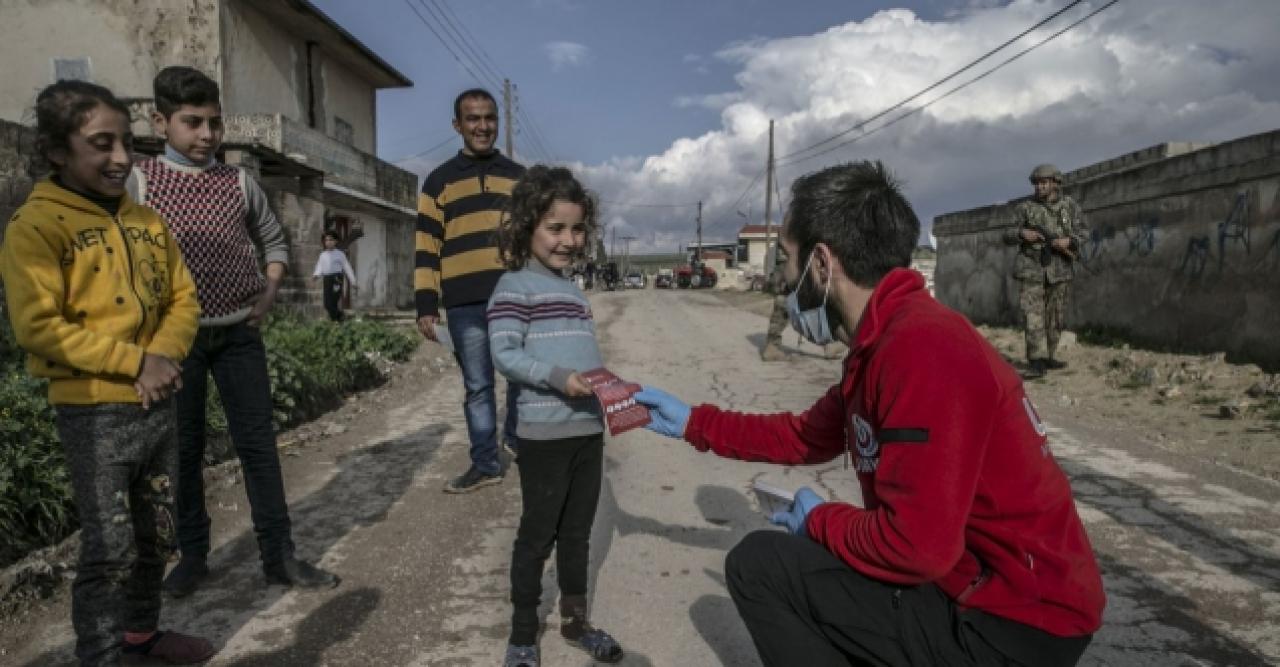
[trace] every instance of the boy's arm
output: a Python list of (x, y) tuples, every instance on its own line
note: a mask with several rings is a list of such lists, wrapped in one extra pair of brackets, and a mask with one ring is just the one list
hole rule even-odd
[(147, 347), (147, 352), (163, 356), (180, 363), (189, 352), (197, 332), (200, 309), (194, 282), (174, 239), (170, 236), (167, 249), (171, 295), (170, 300), (151, 342)]
[(249, 323), (256, 326), (272, 307), (286, 272), (288, 261), (288, 246), (282, 226), (270, 207), (268, 197), (256, 181), (241, 169), (241, 176), (246, 197), (248, 231), (262, 250), (267, 265), (265, 270), (266, 286), (248, 319)]
[(144, 352), (140, 346), (96, 333), (79, 324), (67, 320), (63, 314), (66, 287), (61, 270), (62, 253), (45, 239), (33, 225), (24, 220), (11, 223), (6, 232), (3, 246), (0, 250), (0, 275), (3, 279), (10, 318), (18, 344), (32, 354), (52, 362), (97, 375), (103, 374), (136, 377), (141, 369)]
[(435, 318), (439, 316), (439, 309), (441, 285), (441, 262), (440, 253), (444, 238), (443, 213), (429, 187), (432, 183), (426, 183), (418, 199), (418, 212), (415, 236), (415, 250), (414, 279), (415, 301), (418, 318), (430, 317)]
[(519, 384), (540, 388), (552, 388), (562, 393), (567, 393), (567, 383), (572, 370), (548, 364), (538, 360), (525, 351), (524, 344), (528, 329), (528, 317), (531, 307), (520, 295), (501, 291), (501, 282), (489, 304), (487, 314), (491, 354), (496, 369), (505, 377)]

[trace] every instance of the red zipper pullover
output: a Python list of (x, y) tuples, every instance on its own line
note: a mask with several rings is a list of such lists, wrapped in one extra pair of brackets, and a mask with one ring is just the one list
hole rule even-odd
[(859, 477), (866, 509), (831, 501), (813, 509), (806, 522), (809, 535), (862, 574), (898, 585), (934, 583), (962, 607), (974, 608), (1064, 637), (1091, 634), (1099, 628), (1105, 600), (1101, 578), (1088, 537), (1076, 512), (1069, 483), (1050, 452), (1043, 427), (1015, 372), (964, 317), (937, 303), (926, 291), (921, 275), (900, 268), (888, 274), (874, 290), (845, 363), (843, 380), (803, 414), (747, 415), (703, 405), (694, 408), (684, 436), (693, 446), (731, 458), (792, 464), (825, 462), (849, 451)]

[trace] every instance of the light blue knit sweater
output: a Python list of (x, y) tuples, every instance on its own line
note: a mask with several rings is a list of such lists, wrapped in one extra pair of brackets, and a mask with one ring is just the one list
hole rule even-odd
[(604, 431), (601, 413), (596, 397), (572, 398), (564, 394), (570, 374), (601, 367), (603, 363), (596, 339), (590, 303), (573, 282), (548, 269), (533, 257), (525, 269), (504, 274), (500, 279), (489, 302), (487, 314), (491, 351), (495, 368), (510, 381), (519, 385), (517, 433), (521, 439), (548, 440), (596, 434)]

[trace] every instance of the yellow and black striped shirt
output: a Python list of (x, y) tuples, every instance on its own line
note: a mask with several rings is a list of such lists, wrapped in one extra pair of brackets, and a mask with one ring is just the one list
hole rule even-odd
[(487, 302), (504, 270), (499, 258), (496, 233), (515, 183), (524, 172), (522, 166), (495, 151), (487, 156), (469, 156), (462, 152), (430, 173), (424, 182), (418, 202), (414, 282), (416, 310), (419, 317), (439, 314), (439, 308)]

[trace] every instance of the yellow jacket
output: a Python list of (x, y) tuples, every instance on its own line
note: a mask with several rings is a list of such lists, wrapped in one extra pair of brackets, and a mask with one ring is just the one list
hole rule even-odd
[(114, 220), (103, 208), (47, 180), (40, 182), (8, 224), (0, 251), (0, 272), (17, 343), (28, 352), (27, 367), (31, 375), (50, 378), (49, 401), (54, 404), (139, 403), (133, 384), (146, 351), (181, 362), (195, 338), (199, 313), (195, 287), (177, 245), (159, 214), (124, 197)]

